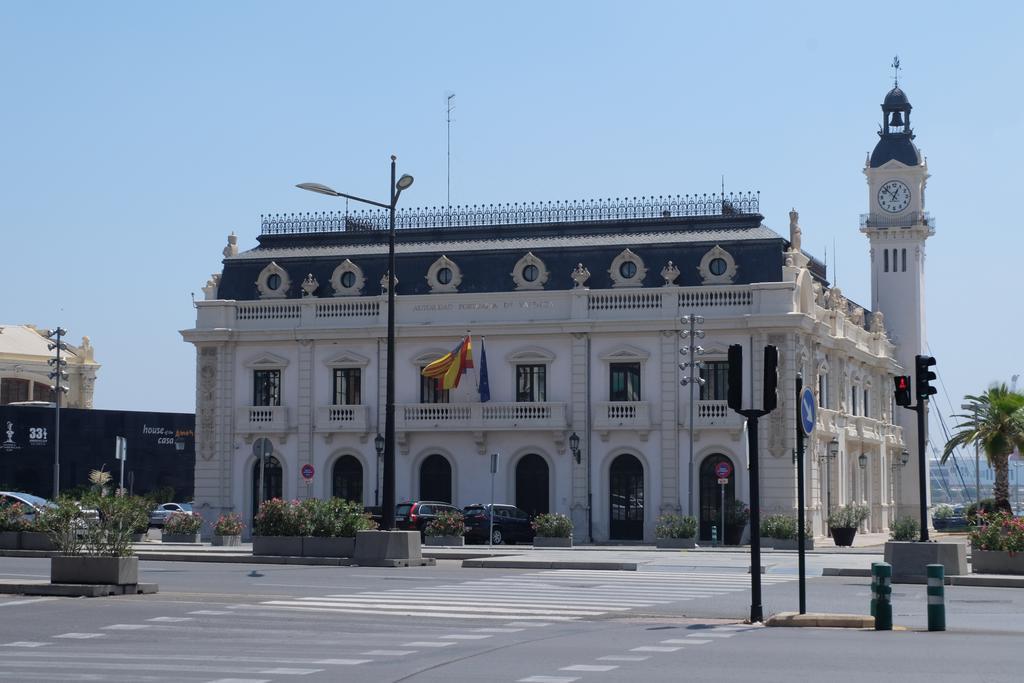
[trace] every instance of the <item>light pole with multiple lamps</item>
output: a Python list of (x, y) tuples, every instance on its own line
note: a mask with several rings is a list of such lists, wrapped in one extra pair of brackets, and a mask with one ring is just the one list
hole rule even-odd
[(61, 394), (68, 392), (68, 386), (63, 383), (69, 377), (66, 371), (67, 361), (61, 357), (61, 351), (68, 351), (68, 345), (61, 339), (68, 334), (66, 330), (58, 326), (54, 329), (48, 330), (45, 336), (52, 341), (48, 345), (48, 350), (56, 352), (55, 357), (48, 360), (48, 364), (52, 366), (54, 370), (49, 373), (49, 378), (55, 382), (50, 386), (53, 393), (55, 409), (55, 425), (53, 475), (53, 500), (58, 500), (60, 488), (60, 461), (59, 457), (60, 437), (60, 416)]
[(331, 196), (340, 197), (382, 208), (388, 211), (389, 222), (387, 290), (388, 302), (385, 417), (383, 465), (382, 527), (386, 530), (394, 530), (395, 508), (395, 374), (394, 366), (395, 362), (395, 239), (396, 207), (400, 194), (414, 183), (412, 175), (404, 174), (396, 180), (396, 155), (391, 155), (391, 163), (389, 192), (390, 202), (386, 204), (340, 192), (319, 183), (301, 183), (296, 186), (302, 189)]
[(680, 354), (688, 359), (678, 365), (685, 374), (680, 381), (681, 385), (689, 387), (689, 414), (688, 429), (689, 447), (688, 470), (688, 515), (693, 516), (694, 480), (694, 428), (695, 414), (694, 385), (703, 386), (706, 381), (700, 374), (700, 367), (703, 363), (696, 357), (704, 353), (704, 349), (700, 346), (695, 344), (696, 339), (704, 338), (705, 334), (703, 330), (697, 329), (696, 325), (704, 323), (704, 317), (699, 315), (683, 315), (681, 319), (681, 323), (690, 327), (680, 331), (680, 338), (688, 340), (688, 344), (679, 349)]

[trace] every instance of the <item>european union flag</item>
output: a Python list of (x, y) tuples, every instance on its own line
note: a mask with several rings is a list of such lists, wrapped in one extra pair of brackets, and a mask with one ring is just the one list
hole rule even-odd
[(490, 393), (488, 371), (486, 355), (486, 351), (483, 338), (481, 338), (480, 372), (479, 383), (480, 402), (486, 402), (490, 400)]

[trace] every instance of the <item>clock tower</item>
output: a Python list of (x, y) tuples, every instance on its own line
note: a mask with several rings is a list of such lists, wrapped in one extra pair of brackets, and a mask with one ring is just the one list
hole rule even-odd
[[(882, 123), (878, 133), (879, 139), (864, 168), (868, 186), (868, 213), (861, 217), (861, 230), (870, 241), (872, 309), (883, 313), (885, 326), (891, 340), (896, 346), (896, 358), (902, 369), (899, 374), (913, 375), (915, 354), (928, 354), (926, 344), (925, 295), (925, 242), (935, 232), (933, 219), (925, 211), (925, 187), (929, 176), (926, 162), (915, 144), (910, 119), (912, 106), (897, 82), (882, 102)], [(916, 515), (919, 508), (916, 413), (897, 407), (892, 421), (903, 427), (903, 438), (911, 457), (900, 473), (896, 516)]]

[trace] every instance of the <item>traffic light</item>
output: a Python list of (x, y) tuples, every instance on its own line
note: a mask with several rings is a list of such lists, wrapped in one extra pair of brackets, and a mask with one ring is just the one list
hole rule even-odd
[(937, 375), (928, 368), (936, 364), (936, 358), (928, 356), (918, 355), (915, 358), (915, 363), (916, 395), (919, 400), (928, 400), (928, 397), (937, 393), (937, 388), (930, 385), (931, 381), (937, 379)]
[(728, 407), (735, 411), (742, 411), (743, 355), (743, 349), (741, 345), (730, 345), (728, 351), (728, 384), (727, 399)]
[(896, 376), (893, 378), (895, 387), (894, 395), (896, 404), (903, 407), (909, 407), (912, 402), (910, 383), (911, 379), (910, 376)]
[(763, 411), (770, 412), (777, 408), (777, 396), (778, 374), (777, 370), (778, 362), (778, 351), (776, 346), (772, 345), (768, 345), (764, 347), (763, 400)]

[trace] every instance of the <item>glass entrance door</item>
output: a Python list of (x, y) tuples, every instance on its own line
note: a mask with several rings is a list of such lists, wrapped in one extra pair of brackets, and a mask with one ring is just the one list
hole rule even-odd
[(611, 465), (610, 474), (610, 539), (643, 540), (644, 504), (644, 484), (642, 463), (632, 455), (624, 454), (617, 457)]

